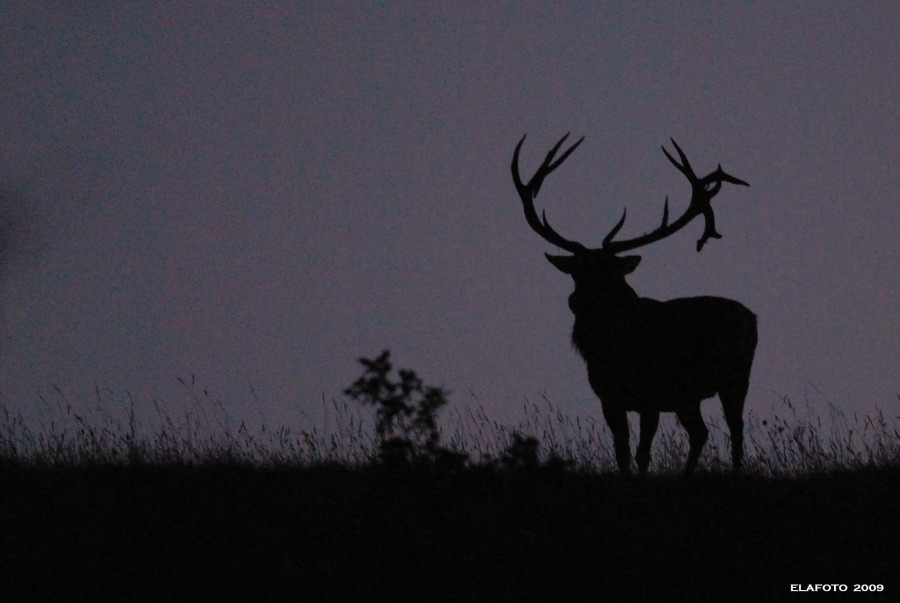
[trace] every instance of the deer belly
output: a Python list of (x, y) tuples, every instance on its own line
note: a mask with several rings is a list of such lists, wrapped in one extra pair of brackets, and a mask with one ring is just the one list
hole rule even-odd
[(608, 361), (589, 366), (589, 380), (592, 388), (604, 404), (611, 403), (626, 410), (641, 412), (647, 410), (663, 412), (676, 412), (684, 408), (696, 406), (701, 400), (712, 397), (718, 392), (712, 368), (697, 367), (689, 368), (683, 362), (663, 363), (641, 362), (624, 363)]

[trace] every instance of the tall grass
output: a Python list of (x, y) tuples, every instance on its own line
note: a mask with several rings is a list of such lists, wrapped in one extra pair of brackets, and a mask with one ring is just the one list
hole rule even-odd
[(749, 443), (757, 471), (767, 475), (790, 475), (816, 473), (838, 470), (852, 470), (900, 464), (900, 417), (896, 416), (891, 419), (880, 409), (863, 416), (854, 412), (850, 417), (832, 403), (827, 404), (828, 416), (823, 422), (823, 416), (814, 414), (808, 402), (800, 408), (787, 397), (782, 397), (777, 409), (773, 406), (769, 419), (749, 415)]
[[(769, 412), (764, 415), (748, 413), (745, 418), (745, 473), (769, 477), (787, 477), (816, 473), (900, 465), (900, 416), (889, 418), (880, 408), (864, 416), (854, 413), (849, 416), (833, 404), (827, 404), (827, 418), (816, 415), (809, 403), (798, 405), (786, 396), (774, 401)], [(478, 459), (497, 457), (512, 441), (515, 434), (528, 434), (537, 438), (541, 445), (541, 460), (555, 457), (570, 461), (577, 469), (593, 472), (612, 472), (616, 470), (612, 436), (598, 410), (597, 417), (571, 417), (564, 414), (544, 396), (539, 402), (526, 402), (523, 408), (523, 419), (516, 425), (504, 425), (490, 419), (482, 407), (470, 408), (455, 412), (450, 418), (450, 441), (457, 447)], [(688, 454), (688, 438), (673, 415), (663, 415), (653, 445), (651, 470), (657, 473), (680, 473)], [(706, 419), (711, 434), (701, 457), (700, 470), (727, 473), (730, 469), (730, 440), (727, 429), (718, 418)], [(633, 420), (630, 424), (632, 449), (638, 438)]]
[[(123, 404), (104, 404), (99, 390), (90, 410), (78, 410), (59, 389), (55, 402), (41, 401), (52, 413), (31, 425), (21, 415), (0, 404), (0, 464), (41, 467), (229, 464), (259, 467), (337, 465), (356, 467), (378, 462), (378, 445), (372, 413), (342, 398), (325, 403), (328, 416), (325, 427), (305, 424), (248, 427), (247, 423), (230, 416), (221, 402), (189, 387), (190, 397), (180, 414), (172, 416), (153, 403), (155, 422), (139, 421), (132, 399)], [(880, 409), (866, 415), (848, 414), (830, 404), (825, 417), (815, 415), (809, 404), (797, 405), (788, 396), (776, 400), (765, 414), (748, 413), (745, 422), (745, 473), (768, 477), (784, 477), (900, 465), (900, 417), (887, 416)], [(466, 456), (470, 465), (497, 463), (526, 438), (536, 439), (538, 463), (555, 462), (579, 472), (611, 473), (616, 471), (611, 435), (598, 411), (595, 417), (567, 416), (546, 397), (524, 403), (520, 420), (508, 425), (491, 418), (481, 404), (452, 408), (440, 421), (440, 435), (446, 449)], [(687, 455), (687, 437), (674, 418), (665, 414), (654, 442), (652, 473), (680, 473)], [(717, 419), (707, 419), (711, 434), (698, 468), (702, 471), (727, 473), (731, 464), (728, 432)], [(632, 432), (632, 446), (638, 436)]]
[(51, 409), (50, 418), (44, 417), (35, 424), (28, 424), (21, 412), (13, 413), (4, 405), (0, 405), (0, 463), (50, 467), (97, 465), (176, 465), (224, 464), (257, 466), (342, 464), (354, 466), (371, 462), (375, 457), (374, 437), (369, 427), (362, 424), (359, 414), (344, 401), (334, 401), (331, 410), (333, 429), (325, 432), (318, 427), (299, 428), (284, 424), (272, 429), (265, 425), (253, 428), (242, 420), (236, 422), (228, 413), (221, 401), (211, 398), (207, 392), (195, 392), (191, 387), (189, 400), (180, 414), (173, 416), (165, 412), (157, 402), (152, 404), (156, 421), (148, 428), (138, 422), (134, 401), (129, 399), (124, 407), (104, 406), (99, 391), (92, 407), (79, 411), (58, 388), (56, 401), (52, 404), (42, 397), (42, 406)]

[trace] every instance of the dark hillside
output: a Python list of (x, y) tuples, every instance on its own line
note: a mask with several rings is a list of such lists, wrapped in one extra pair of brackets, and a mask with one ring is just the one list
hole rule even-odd
[[(267, 469), (238, 466), (52, 469), (8, 468), (2, 471), (0, 506), (0, 600), (7, 601), (625, 601), (749, 601), (794, 600), (804, 595), (790, 591), (791, 584), (882, 584), (885, 591), (846, 594), (853, 601), (900, 600), (900, 509), (900, 474), (896, 469), (850, 472), (788, 480), (706, 474), (689, 481), (668, 477), (632, 480), (539, 468), (521, 471), (477, 468), (446, 474), (424, 471), (390, 472), (375, 467), (354, 469), (337, 466)], [(839, 595), (818, 593), (809, 597), (833, 601)]]

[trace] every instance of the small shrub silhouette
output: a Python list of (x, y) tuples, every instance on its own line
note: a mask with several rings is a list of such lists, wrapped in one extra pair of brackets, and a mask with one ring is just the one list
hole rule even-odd
[(508, 470), (531, 471), (539, 469), (552, 472), (563, 472), (572, 470), (575, 464), (572, 460), (560, 457), (557, 453), (551, 450), (545, 460), (541, 461), (540, 448), (540, 441), (533, 436), (525, 436), (517, 431), (512, 433), (511, 441), (500, 456), (499, 466)]
[(398, 369), (399, 380), (391, 380), (392, 367), (389, 350), (385, 350), (375, 359), (360, 358), (359, 362), (365, 367), (364, 373), (344, 393), (364, 405), (374, 406), (376, 410), (376, 430), (379, 446), (379, 458), (383, 464), (394, 467), (407, 466), (413, 464), (437, 464), (443, 466), (463, 466), (468, 455), (457, 453), (440, 446), (440, 435), (436, 417), (438, 410), (447, 403), (447, 392), (440, 387), (426, 386), (413, 370)]
[(501, 462), (503, 466), (507, 468), (526, 469), (534, 469), (540, 465), (538, 453), (539, 449), (539, 442), (534, 436), (523, 436), (518, 433), (513, 433), (511, 442), (501, 456)]

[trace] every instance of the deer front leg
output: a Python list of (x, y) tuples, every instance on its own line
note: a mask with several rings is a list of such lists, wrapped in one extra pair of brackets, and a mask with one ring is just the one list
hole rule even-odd
[(636, 456), (639, 473), (642, 476), (646, 475), (651, 456), (651, 444), (658, 427), (659, 419), (659, 412), (651, 411), (643, 411), (640, 415), (640, 438)]
[(614, 445), (617, 464), (622, 475), (629, 475), (631, 472), (631, 458), (629, 438), (629, 431), (626, 411), (615, 409), (609, 409), (604, 406), (603, 413), (614, 439)]

